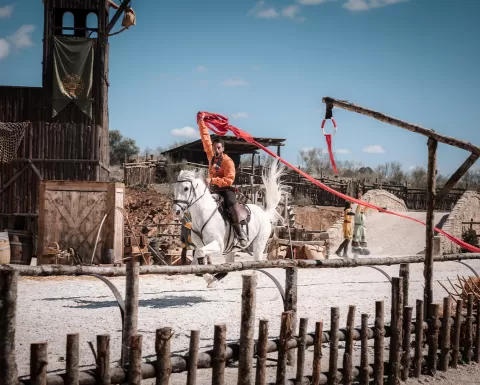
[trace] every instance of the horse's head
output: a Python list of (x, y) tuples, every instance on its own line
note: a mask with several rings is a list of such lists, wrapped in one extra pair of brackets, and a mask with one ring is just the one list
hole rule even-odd
[(182, 170), (179, 174), (176, 181), (174, 183), (173, 191), (174, 197), (172, 209), (174, 215), (179, 219), (183, 217), (185, 211), (198, 201), (205, 193), (207, 187), (204, 181), (203, 174), (201, 171)]

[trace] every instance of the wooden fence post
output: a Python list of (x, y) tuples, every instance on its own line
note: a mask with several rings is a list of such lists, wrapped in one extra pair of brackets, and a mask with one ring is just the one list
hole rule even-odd
[(242, 275), (242, 294), (241, 317), (241, 323), (239, 347), (238, 378), (237, 385), (253, 385), (253, 366), (254, 344), (255, 311), (256, 305), (256, 296), (257, 276), (255, 272), (254, 273)]
[[(292, 327), (295, 331), (297, 327), (297, 292), (298, 272), (298, 268), (293, 267), (286, 268), (285, 300), (285, 311), (292, 311)], [(295, 361), (295, 350), (293, 349), (287, 352), (287, 365), (292, 365)]]
[(338, 383), (337, 369), (338, 365), (338, 353), (339, 331), (339, 320), (340, 316), (338, 307), (332, 307), (331, 310), (330, 345), (329, 362), (329, 368), (328, 385), (337, 385)]
[(353, 380), (353, 347), (354, 343), (353, 338), (354, 329), (355, 313), (356, 307), (351, 305), (348, 312), (347, 319), (346, 331), (345, 340), (345, 349), (343, 359), (343, 385), (351, 385)]
[(480, 300), (477, 300), (477, 308), (476, 319), (476, 323), (475, 328), (476, 326), (475, 351), (475, 362), (480, 365)]
[(376, 301), (376, 309), (374, 329), (374, 374), (373, 372), (374, 385), (384, 385), (384, 338), (385, 334), (384, 323), (384, 301)]
[(474, 295), (471, 293), (468, 294), (467, 309), (467, 314), (465, 326), (465, 345), (463, 357), (464, 361), (468, 364), (470, 363), (473, 355), (472, 351), (473, 343), (473, 301)]
[(368, 385), (370, 381), (369, 370), (370, 369), (368, 359), (368, 339), (369, 335), (368, 318), (369, 318), (368, 314), (361, 314), (361, 351), (360, 374), (360, 385)]
[(17, 384), (18, 373), (17, 369), (15, 351), (15, 339), (16, 317), (18, 273), (13, 269), (0, 272), (0, 385), (12, 385)]
[(111, 385), (110, 372), (110, 335), (98, 335), (97, 340), (96, 369), (97, 385)]
[(65, 385), (79, 385), (79, 334), (68, 334), (67, 337), (66, 362)]
[(142, 335), (134, 334), (130, 340), (129, 346), (130, 348), (128, 372), (128, 381), (129, 385), (141, 385), (142, 377), (141, 362), (142, 364)]
[(391, 319), (391, 329), (390, 346), (389, 365), (390, 369), (388, 379), (388, 385), (397, 385), (399, 382), (400, 369), (402, 336), (403, 300), (403, 278), (394, 277), (392, 278)]
[[(126, 263), (126, 283), (125, 306), (124, 333), (122, 338), (123, 344), (121, 364), (123, 366), (127, 364), (129, 359), (129, 353), (128, 351), (130, 344), (131, 337), (137, 333), (138, 317), (139, 284), (139, 262), (137, 256), (130, 254), (124, 254), (128, 259)], [(126, 237), (125, 242), (125, 247), (130, 247), (131, 243), (130, 237)]]
[(280, 335), (280, 344), (278, 352), (277, 373), (276, 381), (276, 385), (284, 385), (286, 380), (287, 353), (288, 351), (288, 343), (291, 338), (293, 334), (293, 311), (282, 312)]
[(440, 370), (447, 371), (449, 366), (450, 350), (451, 339), (450, 336), (451, 329), (450, 320), (451, 306), (452, 302), (451, 301), (451, 297), (444, 298), (443, 311), (442, 328), (441, 351), (441, 355)]
[(403, 305), (404, 307), (408, 306), (409, 300), (409, 280), (410, 264), (406, 263), (401, 263), (403, 264), (400, 264), (399, 276), (403, 278)]
[(155, 347), (157, 359), (157, 368), (156, 385), (168, 385), (172, 369), (170, 356), (171, 352), (171, 344), (172, 330), (169, 326), (156, 330), (156, 336)]
[[(187, 370), (187, 380), (186, 385), (196, 385), (196, 379), (198, 363), (199, 343), (199, 334), (200, 334), (198, 330), (192, 330), (190, 337), (190, 343), (188, 359)], [(157, 359), (158, 361), (158, 356)]]
[(30, 383), (36, 385), (47, 385), (47, 370), (48, 360), (47, 345), (46, 341), (41, 343), (37, 343), (31, 344), (30, 367)]
[(434, 226), (434, 209), (435, 205), (436, 183), (437, 159), (437, 149), (438, 143), (435, 139), (429, 138), (428, 141), (428, 159), (427, 182), (427, 196), (426, 219), (426, 243), (424, 269), (424, 280), (425, 284), (424, 291), (424, 312), (425, 310), (428, 321), (431, 317), (430, 311), (434, 309), (430, 306), (433, 302), (433, 248)]
[(257, 347), (257, 357), (256, 374), (256, 378), (255, 385), (266, 385), (266, 379), (267, 359), (268, 351), (267, 353), (268, 335), (268, 320), (260, 320), (259, 329), (259, 333)]
[(297, 360), (296, 381), (299, 385), (302, 383), (304, 376), (305, 352), (306, 350), (306, 343), (308, 323), (308, 318), (300, 318), (299, 334), (298, 339), (297, 348), (298, 346)]
[(313, 363), (312, 376), (312, 385), (320, 385), (321, 371), (322, 348), (323, 332), (323, 321), (316, 322), (315, 330), (314, 343)]
[(223, 324), (215, 324), (214, 328), (214, 344), (212, 362), (212, 385), (225, 385), (225, 379), (224, 377), (226, 361), (226, 325), (222, 323)]
[(460, 350), (461, 325), (461, 317), (462, 317), (461, 313), (463, 305), (463, 302), (460, 298), (456, 303), (456, 311), (454, 323), (454, 333), (453, 342), (452, 357), (451, 359), (453, 368), (457, 368)]
[(431, 316), (428, 322), (429, 326), (428, 331), (428, 352), (427, 367), (430, 375), (435, 375), (437, 368), (438, 359), (437, 358), (438, 347), (439, 325), (439, 304), (431, 304), (432, 309), (430, 312)]
[(402, 309), (404, 310), (403, 321), (403, 352), (401, 360), (402, 365), (401, 374), (401, 381), (407, 381), (410, 369), (411, 359), (411, 354), (410, 350), (411, 346), (411, 327), (412, 319), (413, 307), (406, 306)]
[(422, 370), (423, 352), (423, 344), (424, 336), (423, 327), (424, 319), (423, 300), (416, 300), (416, 313), (415, 336), (415, 342), (414, 363), (413, 368), (414, 366), (414, 377), (419, 378)]

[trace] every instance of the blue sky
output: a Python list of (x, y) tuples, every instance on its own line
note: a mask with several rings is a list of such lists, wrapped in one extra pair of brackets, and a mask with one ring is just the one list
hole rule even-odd
[[(196, 132), (195, 116), (199, 110), (221, 113), (229, 117), (232, 123), (256, 136), (287, 138), (287, 146), (282, 149), (285, 159), (296, 163), (299, 149), (310, 147), (327, 148), (320, 127), (324, 114), (323, 95), (350, 101), (476, 144), (480, 144), (480, 45), (478, 41), (480, 34), (480, 0), (284, 0), (259, 1), (131, 0), (138, 24), (122, 34), (110, 38), (109, 106), (110, 128), (136, 140), (140, 147), (166, 146)], [(356, 160), (373, 167), (386, 161), (400, 160), (406, 170), (414, 166), (427, 166), (426, 138), (348, 111), (333, 109), (339, 128), (332, 141), (339, 160)], [(43, 7), (41, 0), (0, 0), (0, 85), (41, 86)], [(439, 171), (444, 174), (454, 171), (468, 155), (465, 151), (439, 144)]]

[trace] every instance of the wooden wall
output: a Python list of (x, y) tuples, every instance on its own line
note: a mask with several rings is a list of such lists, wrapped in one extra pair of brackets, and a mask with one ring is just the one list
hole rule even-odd
[(105, 214), (110, 213), (105, 220), (95, 254), (95, 262), (100, 263), (102, 249), (114, 249), (115, 259), (120, 259), (123, 252), (123, 215), (115, 207), (124, 208), (124, 185), (119, 183), (88, 182), (42, 181), (40, 187), (40, 199), (37, 255), (40, 261), (44, 248), (58, 242), (61, 250), (71, 247), (78, 248), (78, 252), (84, 263), (90, 263), (99, 226)]

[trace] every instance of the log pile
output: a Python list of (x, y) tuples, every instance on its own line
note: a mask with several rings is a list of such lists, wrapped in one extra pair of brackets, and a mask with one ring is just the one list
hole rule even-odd
[(133, 235), (129, 225), (132, 227), (137, 236), (144, 235), (150, 238), (157, 238), (161, 249), (167, 250), (172, 243), (178, 243), (180, 234), (180, 226), (176, 225), (176, 222), (171, 211), (172, 201), (166, 194), (162, 194), (151, 187), (140, 188), (140, 187), (135, 188), (126, 188), (126, 192), (125, 209), (128, 215), (128, 222), (125, 223), (125, 235)]

